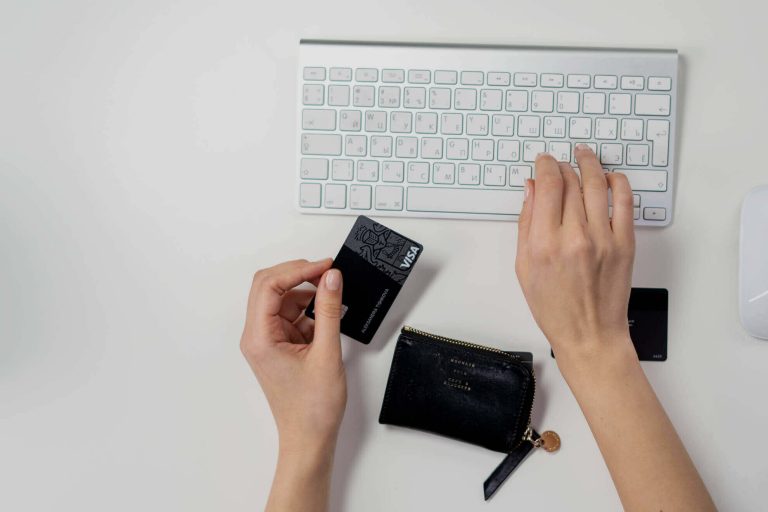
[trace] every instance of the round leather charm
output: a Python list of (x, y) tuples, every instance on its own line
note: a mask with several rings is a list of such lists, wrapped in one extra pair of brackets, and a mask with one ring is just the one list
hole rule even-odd
[(561, 442), (559, 435), (553, 431), (546, 431), (541, 434), (540, 438), (542, 442), (542, 447), (545, 451), (550, 452), (556, 451), (560, 448)]

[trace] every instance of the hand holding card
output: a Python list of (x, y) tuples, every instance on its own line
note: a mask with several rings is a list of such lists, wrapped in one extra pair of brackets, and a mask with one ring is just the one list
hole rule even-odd
[[(334, 261), (332, 267), (340, 270), (344, 279), (344, 286), (342, 300), (343, 307), (341, 326), (342, 333), (362, 343), (369, 344), (423, 251), (423, 246), (364, 216), (359, 216)], [(314, 318), (314, 298), (308, 306), (305, 313), (310, 318)]]

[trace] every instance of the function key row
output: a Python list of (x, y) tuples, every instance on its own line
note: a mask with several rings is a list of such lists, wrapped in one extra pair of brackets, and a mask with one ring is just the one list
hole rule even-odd
[[(561, 88), (566, 86), (570, 88), (581, 88), (638, 90), (671, 91), (672, 81), (670, 77), (651, 76), (647, 78), (643, 76), (629, 76), (574, 74), (541, 73), (519, 72), (515, 73), (497, 72), (437, 70), (433, 72), (426, 70), (382, 69), (380, 74), (378, 68), (355, 68), (354, 79), (358, 82), (409, 83), (419, 84), (470, 85), (486, 85), (526, 87), (542, 87)], [(331, 67), (327, 75), (330, 81), (351, 82), (353, 77), (353, 68)], [(305, 67), (303, 73), (304, 81), (326, 81), (326, 67)]]

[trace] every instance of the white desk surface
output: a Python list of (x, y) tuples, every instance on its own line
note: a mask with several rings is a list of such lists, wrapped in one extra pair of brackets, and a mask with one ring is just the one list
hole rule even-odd
[[(639, 232), (634, 285), (670, 289), (669, 361), (643, 365), (719, 506), (724, 510), (764, 510), (768, 444), (768, 343), (747, 337), (737, 319), (737, 230), (740, 201), (749, 188), (768, 181), (762, 147), (768, 110), (764, 54), (768, 39), (761, 14), (731, 2), (650, 0), (630, 7), (607, 1), (458, 2), (450, 0), (363, 2), (153, 2), (9, 1), (0, 6), (0, 484), (0, 509), (10, 511), (259, 510), (266, 500), (276, 455), (276, 433), (267, 404), (238, 347), (250, 279), (255, 269), (289, 258), (334, 256), (353, 217), (303, 216), (293, 211), (296, 59), (299, 37), (674, 48), (681, 52), (681, 117), (675, 221), (668, 229)], [(424, 243), (424, 257), (373, 344), (344, 343), (350, 393), (336, 461), (331, 509), (348, 511), (617, 510), (621, 507), (592, 436), (525, 305), (513, 271), (516, 231), (515, 223), (395, 219), (386, 223)], [(380, 426), (377, 419), (398, 326), (404, 323), (534, 353), (540, 378), (534, 425), (559, 431), (564, 445), (558, 454), (535, 453), (486, 505), (480, 484), (501, 458), (499, 454), (426, 434)]]

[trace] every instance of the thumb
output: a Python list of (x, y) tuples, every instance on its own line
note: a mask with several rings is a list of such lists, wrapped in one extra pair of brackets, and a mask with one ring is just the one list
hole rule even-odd
[(522, 248), (523, 250), (527, 244), (529, 235), (533, 210), (534, 180), (528, 179), (525, 184), (525, 197), (521, 212), (518, 221), (518, 241), (517, 245), (518, 251), (519, 255)]
[(340, 321), (342, 313), (342, 291), (343, 285), (341, 271), (332, 268), (325, 272), (319, 281), (314, 310), (315, 320), (313, 343), (324, 351), (334, 351), (340, 353)]

